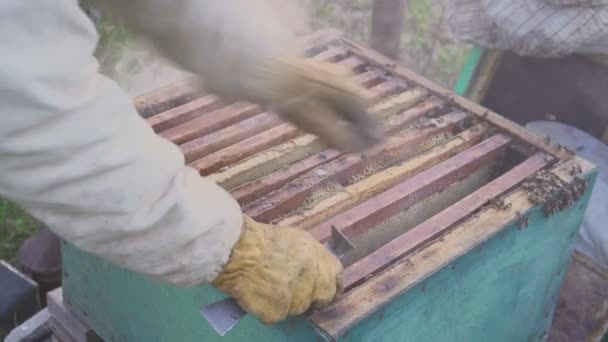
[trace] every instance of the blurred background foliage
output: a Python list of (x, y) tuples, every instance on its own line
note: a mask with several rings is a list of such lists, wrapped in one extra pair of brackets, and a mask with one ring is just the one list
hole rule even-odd
[[(399, 60), (401, 64), (434, 81), (451, 88), (455, 82), (469, 52), (469, 47), (452, 42), (449, 38), (444, 20), (444, 2), (436, 0), (410, 0), (406, 2)], [(371, 24), (372, 0), (308, 0), (309, 19), (312, 29), (329, 28), (335, 28), (345, 32), (348, 36), (357, 41), (365, 44), (369, 41)]]

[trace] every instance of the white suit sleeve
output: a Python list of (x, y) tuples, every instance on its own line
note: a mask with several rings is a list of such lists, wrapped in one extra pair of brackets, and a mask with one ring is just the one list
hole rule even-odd
[(93, 54), (97, 41), (96, 29), (74, 0), (37, 1), (33, 0), (3, 1), (0, 12), (0, 171), (0, 196), (15, 201), (65, 239), (82, 249), (89, 251), (131, 270), (183, 286), (211, 281), (223, 267), (240, 233), (242, 218), (239, 206), (230, 195), (214, 183), (199, 176), (196, 171), (185, 166), (182, 154), (173, 144), (156, 136), (135, 110), (131, 101), (114, 82), (98, 73), (98, 66)]

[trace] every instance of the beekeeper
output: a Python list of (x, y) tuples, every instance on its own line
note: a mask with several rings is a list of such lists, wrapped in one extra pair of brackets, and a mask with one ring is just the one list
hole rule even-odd
[[(259, 223), (243, 215), (237, 202), (223, 189), (184, 164), (184, 157), (176, 146), (156, 135), (136, 111), (130, 98), (111, 80), (101, 75), (93, 54), (98, 40), (94, 25), (80, 8), (77, 0), (34, 1), (20, 0), (0, 3), (0, 196), (17, 203), (64, 239), (83, 249), (133, 271), (180, 286), (210, 283), (234, 297), (244, 309), (256, 315), (265, 323), (274, 323), (289, 315), (302, 313), (310, 307), (328, 304), (340, 289), (342, 268), (338, 260), (306, 232), (294, 228), (276, 227)], [(288, 120), (308, 132), (318, 135), (328, 145), (346, 150), (357, 150), (371, 145), (380, 138), (376, 126), (364, 113), (365, 106), (359, 99), (359, 89), (346, 81), (346, 73), (287, 54), (292, 37), (277, 15), (263, 1), (143, 0), (108, 0), (100, 2), (135, 33), (148, 40), (185, 70), (201, 75), (207, 88), (227, 99), (248, 100), (275, 108)]]
[[(457, 41), (474, 44), (483, 47), (511, 51), (519, 55), (541, 58), (559, 58), (575, 54), (585, 56), (601, 66), (608, 67), (608, 0), (461, 0), (457, 1), (446, 1), (447, 21), (452, 37)], [(578, 235), (573, 246), (591, 257), (599, 264), (608, 268), (608, 232), (605, 228), (605, 223), (608, 219), (608, 156), (608, 146), (591, 135), (576, 128), (559, 122), (535, 121), (525, 125), (540, 136), (549, 136), (555, 141), (578, 152), (582, 156), (598, 166), (598, 175), (588, 207)], [(596, 113), (608, 119), (608, 110), (603, 101), (598, 101)], [(590, 79), (584, 83), (593, 84)]]

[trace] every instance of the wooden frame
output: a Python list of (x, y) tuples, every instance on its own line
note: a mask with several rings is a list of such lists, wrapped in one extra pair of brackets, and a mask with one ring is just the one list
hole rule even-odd
[[(211, 179), (228, 189), (232, 189), (247, 182), (258, 179), (262, 176), (277, 170), (281, 166), (297, 162), (309, 155), (319, 152), (324, 148), (315, 136), (307, 134), (260, 153), (253, 157), (232, 166), (226, 170), (210, 175)], [(404, 120), (409, 115), (416, 115), (415, 111), (426, 111), (430, 115), (443, 107), (442, 102), (436, 99), (430, 99), (418, 105), (427, 92), (419, 88), (415, 88), (389, 97), (379, 102), (370, 109), (371, 114), (384, 118), (388, 118), (387, 126), (400, 126), (399, 120), (390, 120), (392, 115), (411, 108), (413, 113), (404, 113)]]
[[(309, 38), (303, 49), (310, 57), (343, 65), (355, 72), (354, 80), (367, 89), (367, 95), (375, 104), (371, 112), (385, 121), (391, 136), (385, 143), (363, 154), (344, 154), (325, 147), (313, 136), (300, 131), (274, 114), (252, 104), (238, 103), (223, 108), (212, 95), (206, 95), (149, 117), (148, 121), (160, 135), (178, 144), (185, 154), (187, 163), (231, 192), (243, 207), (245, 213), (257, 220), (302, 227), (322, 242), (326, 242), (332, 225), (351, 238), (425, 198), (442, 191), (464, 179), (474, 171), (489, 165), (505, 156), (515, 154), (520, 158), (487, 183), (348, 267), (344, 274), (345, 295), (332, 306), (305, 316), (331, 339), (335, 339), (394, 298), (500, 231), (510, 222), (521, 219), (535, 206), (522, 184), (542, 170), (561, 180), (560, 187), (574, 187), (580, 173), (592, 172), (593, 166), (508, 120), (417, 75), (373, 51), (356, 44), (336, 31), (324, 31)], [(344, 188), (301, 211), (297, 210), (313, 192), (332, 182), (341, 184)], [(153, 108), (164, 108), (160, 97), (167, 96), (168, 101), (176, 101), (177, 93), (164, 89), (150, 96), (150, 105), (139, 98), (138, 106), (150, 112)], [(349, 183), (348, 179), (374, 164), (388, 164), (361, 181)], [(451, 135), (444, 144), (417, 151), (419, 147), (441, 134)], [(408, 148), (417, 152), (405, 158)]]
[[(346, 296), (330, 307), (310, 315), (309, 319), (321, 329), (330, 339), (334, 339), (342, 335), (348, 329), (371, 314), (369, 307), (380, 307), (408, 289), (419, 283), (429, 276), (498, 233), (512, 222), (521, 219), (525, 220), (525, 216), (534, 207), (529, 200), (529, 195), (524, 189), (517, 189), (503, 198), (504, 202), (511, 205), (504, 207), (488, 207), (465, 222), (449, 230), (443, 230), (445, 236), (415, 253), (409, 254), (383, 272), (350, 291)], [(552, 169), (551, 173), (567, 184), (571, 184), (577, 176), (570, 171), (574, 168), (580, 168), (582, 175), (592, 171), (594, 166), (579, 158), (574, 158)], [(408, 251), (408, 245), (402, 252)]]
[(362, 156), (358, 155), (346, 155), (327, 163), (320, 169), (316, 169), (287, 184), (283, 187), (272, 192), (244, 207), (245, 212), (256, 220), (270, 221), (272, 217), (280, 216), (289, 210), (298, 207), (307, 196), (311, 194), (313, 190), (331, 181), (345, 183), (347, 179), (358, 173), (363, 172), (365, 168), (377, 163), (383, 162), (388, 156), (403, 153), (404, 145), (413, 149), (430, 138), (448, 131), (452, 131), (456, 126), (467, 118), (466, 113), (455, 112), (442, 116), (442, 122), (436, 126), (411, 133), (409, 132), (391, 137), (388, 141)]
[(443, 160), (447, 159), (473, 146), (481, 141), (481, 137), (487, 133), (487, 126), (480, 124), (458, 134), (456, 138), (443, 145), (437, 147), (413, 157), (405, 164), (392, 166), (373, 175), (361, 181), (345, 187), (344, 191), (328, 198), (319, 203), (305, 213), (292, 215), (281, 220), (277, 224), (296, 226), (309, 229), (320, 224), (341, 212), (371, 198), (405, 180), (429, 168)]
[(376, 273), (386, 266), (388, 259), (395, 260), (403, 256), (404, 252), (411, 251), (435, 238), (451, 226), (457, 224), (485, 205), (521, 183), (527, 177), (546, 166), (550, 159), (544, 153), (538, 153), (512, 169), (478, 189), (473, 193), (407, 232), (374, 252), (365, 258), (347, 268), (344, 277), (344, 287), (350, 288), (360, 281)]
[(498, 134), (483, 142), (412, 177), (367, 201), (328, 220), (321, 225), (310, 231), (318, 240), (325, 242), (331, 236), (331, 227), (334, 226), (347, 236), (354, 236), (370, 227), (375, 226), (385, 219), (394, 215), (404, 208), (410, 207), (414, 203), (442, 190), (451, 184), (464, 178), (470, 174), (477, 168), (498, 158), (508, 146), (510, 139), (504, 135)]

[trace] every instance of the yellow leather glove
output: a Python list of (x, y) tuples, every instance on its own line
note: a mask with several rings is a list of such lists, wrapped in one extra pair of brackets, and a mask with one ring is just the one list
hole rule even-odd
[(234, 247), (229, 261), (224, 269), (211, 284), (234, 298), (244, 310), (255, 315), (265, 324), (271, 324), (284, 319), (289, 315), (302, 314), (310, 308), (318, 308), (331, 303), (342, 290), (342, 266), (339, 260), (307, 232), (296, 228), (280, 227), (259, 223), (244, 215), (244, 227), (240, 237)]

